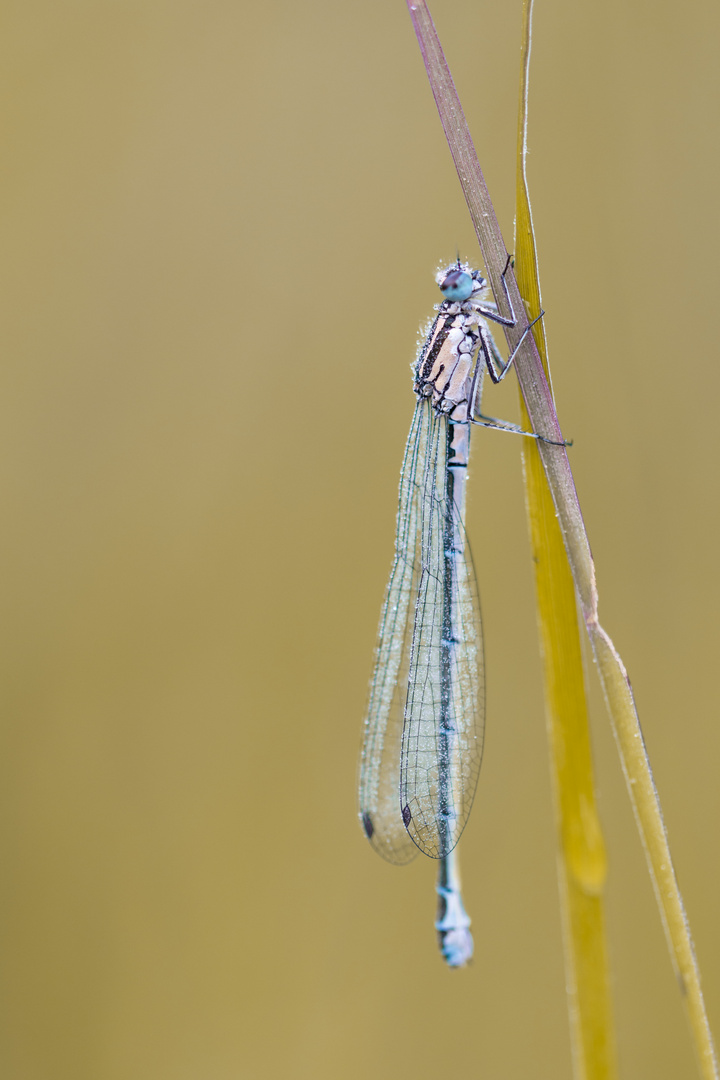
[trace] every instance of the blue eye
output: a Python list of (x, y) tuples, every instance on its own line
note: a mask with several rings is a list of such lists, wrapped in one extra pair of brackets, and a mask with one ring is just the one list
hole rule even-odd
[(473, 281), (470, 274), (461, 270), (454, 270), (447, 274), (440, 286), (439, 286), (446, 299), (452, 301), (462, 302), (470, 298), (473, 292)]

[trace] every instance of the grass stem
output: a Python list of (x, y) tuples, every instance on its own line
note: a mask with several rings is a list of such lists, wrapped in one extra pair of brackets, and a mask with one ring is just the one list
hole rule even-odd
[[(553, 505), (553, 515), (560, 530), (577, 597), (595, 657), (635, 815), (645, 851), (673, 963), (683, 995), (703, 1080), (718, 1080), (717, 1063), (700, 984), (700, 977), (687, 919), (677, 883), (661, 811), (626, 670), (612, 642), (598, 621), (598, 598), (592, 556), (565, 447), (538, 441), (536, 457), (541, 461)], [(478, 238), (487, 274), (496, 299), (503, 296), (501, 277), (507, 261), (506, 248), (455, 87), (425, 0), (407, 0), (409, 9), (438, 111)], [(532, 430), (556, 441), (563, 439), (542, 361), (534, 334), (526, 334), (515, 361), (523, 401)], [(570, 882), (586, 892), (593, 879), (593, 866), (600, 867), (601, 836), (592, 827), (581, 830), (579, 843), (574, 844), (572, 827), (568, 829)], [(519, 315), (515, 326), (506, 331), (509, 350), (516, 348), (529, 323), (514, 272), (508, 271), (506, 281), (514, 310)], [(573, 895), (568, 889), (567, 918), (571, 918)], [(518, 233), (518, 250), (525, 238)], [(583, 807), (578, 801), (577, 811), (582, 815)]]
[[(603, 899), (606, 871), (606, 853), (596, 803), (582, 653), (575, 589), (536, 440), (523, 439), (523, 467), (537, 598), (538, 623), (543, 661), (550, 758), (558, 838), (558, 877), (563, 916), (564, 944), (575, 1077), (585, 1080), (616, 1080), (617, 1070)], [(528, 89), (533, 0), (524, 0), (520, 97), (517, 152), (515, 270), (530, 319), (542, 310), (536, 249), (526, 172)], [(546, 375), (548, 366), (545, 326), (541, 320), (532, 328)], [(521, 425), (529, 420), (521, 397)]]

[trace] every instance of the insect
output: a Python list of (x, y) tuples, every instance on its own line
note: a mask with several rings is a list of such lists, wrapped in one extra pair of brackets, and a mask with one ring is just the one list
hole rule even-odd
[(482, 629), (476, 580), (464, 525), (470, 431), (472, 423), (520, 432), (518, 427), (483, 415), (479, 409), (485, 370), (496, 384), (506, 376), (529, 327), (506, 363), (493, 342), (487, 319), (512, 327), (517, 323), (505, 280), (510, 258), (501, 278), (511, 317), (500, 315), (493, 301), (482, 301), (488, 287), (480, 272), (458, 262), (437, 276), (443, 298), (414, 366), (414, 390), (417, 400), (401, 469), (394, 559), (381, 616), (360, 767), (359, 810), (363, 831), (376, 851), (391, 863), (407, 864), (419, 851), (440, 861), (438, 931), (441, 949), (450, 966), (463, 966), (473, 953), (470, 921), (463, 907), (454, 849), (467, 822), (477, 786), (483, 750), (485, 698)]

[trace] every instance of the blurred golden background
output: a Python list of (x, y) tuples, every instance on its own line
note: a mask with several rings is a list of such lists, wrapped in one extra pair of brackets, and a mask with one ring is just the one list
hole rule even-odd
[[(355, 815), (356, 760), (376, 627), (391, 557), (399, 466), (413, 405), (410, 375), (417, 330), (439, 299), (432, 276), (439, 262), (478, 253), (403, 3), (43, 0), (4, 6), (2, 39), (3, 143), (4, 716), (1, 755), (5, 1031), (0, 1056), (6, 1080), (236, 1080), (470, 1076), (564, 1080), (571, 1078), (544, 713), (517, 439), (476, 432), (468, 521), (483, 600), (488, 680), (487, 746), (478, 797), (462, 846), (466, 900), (474, 921), (476, 960), (467, 972), (446, 971), (435, 948), (433, 865), (423, 858), (402, 871), (381, 862), (363, 839)], [(719, 7), (715, 1), (617, 0), (601, 5), (538, 0), (532, 61), (529, 170), (556, 396), (598, 568), (602, 618), (630, 670), (697, 948), (711, 1021), (720, 1030), (718, 630), (718, 212)], [(596, 764), (609, 853), (608, 920), (622, 1077), (646, 1080), (695, 1076), (689, 1036), (606, 717), (591, 673)], [(435, 0), (433, 10), (511, 248), (521, 3)], [(485, 401), (491, 414), (516, 418), (516, 386), (504, 385)]]

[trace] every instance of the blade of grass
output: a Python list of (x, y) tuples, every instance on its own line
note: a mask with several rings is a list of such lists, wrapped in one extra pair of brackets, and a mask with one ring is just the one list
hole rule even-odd
[[(565, 957), (575, 1077), (585, 1080), (615, 1080), (617, 1069), (605, 930), (603, 891), (606, 874), (605, 848), (596, 807), (584, 673), (575, 590), (536, 440), (523, 439), (523, 467), (536, 587), (539, 628), (544, 669), (546, 708), (558, 838), (558, 876), (563, 915)], [(541, 312), (537, 257), (525, 167), (529, 68), (531, 44), (532, 0), (524, 0), (520, 100), (517, 156), (515, 273), (531, 319)], [(544, 325), (541, 320), (532, 328), (546, 374), (549, 368)], [(522, 426), (530, 422), (521, 396)]]
[[(670, 853), (660, 807), (626, 670), (608, 635), (599, 624), (594, 566), (565, 447), (539, 442), (538, 447), (586, 627), (594, 653), (635, 816), (646, 853), (674, 968), (682, 991), (703, 1080), (718, 1080), (717, 1062), (701, 989), (698, 965)], [(496, 298), (502, 297), (501, 276), (508, 256), (464, 114), (425, 0), (406, 0), (436, 103), (483, 255), (487, 275)], [(533, 334), (526, 335), (515, 361), (520, 388), (533, 430), (552, 440), (562, 439), (549, 386)], [(506, 281), (514, 309), (518, 316), (517, 325), (505, 331), (510, 350), (516, 347), (529, 324), (514, 275), (508, 271)]]

